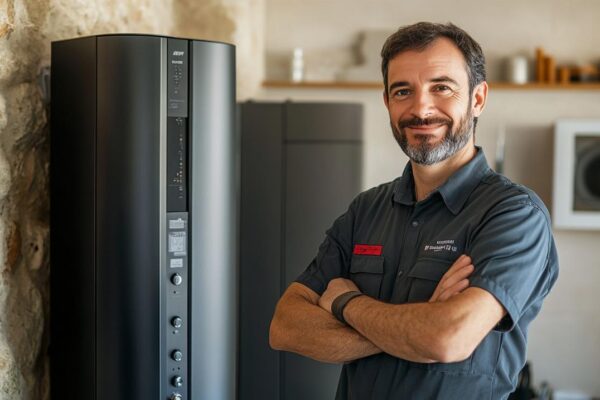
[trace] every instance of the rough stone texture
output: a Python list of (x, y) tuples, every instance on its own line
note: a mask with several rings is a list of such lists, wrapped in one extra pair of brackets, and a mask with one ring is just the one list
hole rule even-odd
[(50, 0), (23, 1), (5, 0), (0, 4), (0, 399), (49, 399), (49, 361), (47, 353), (49, 338), (49, 207), (48, 184), (49, 137), (47, 111), (43, 103), (37, 81), (40, 67), (49, 63), (51, 40), (101, 33), (118, 32), (149, 32), (167, 34), (171, 30), (170, 3), (159, 0), (150, 0), (130, 2), (106, 1), (95, 4), (84, 1)]
[(219, 41), (236, 44), (237, 82), (237, 99), (242, 100), (250, 98), (256, 94), (259, 89), (264, 77), (264, 36), (265, 0), (173, 0), (173, 13), (174, 19), (173, 34), (177, 36)]
[(259, 86), (262, 78), (264, 0), (105, 0), (98, 2), (82, 0), (0, 0), (0, 400), (26, 400), (49, 399), (49, 274), (49, 141), (48, 112), (37, 83), (40, 68), (50, 63), (50, 41), (102, 33), (127, 32), (167, 34), (230, 42), (237, 45), (238, 68), (238, 97), (250, 97)]

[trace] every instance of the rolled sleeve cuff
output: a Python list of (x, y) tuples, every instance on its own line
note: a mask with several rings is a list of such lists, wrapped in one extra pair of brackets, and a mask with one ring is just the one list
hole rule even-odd
[(306, 286), (315, 292), (320, 296), (325, 290), (324, 284), (318, 279), (312, 275), (304, 272), (294, 281), (301, 284)]
[(495, 282), (483, 277), (474, 277), (469, 279), (470, 281), (470, 287), (478, 287), (490, 293), (497, 299), (507, 312), (507, 314), (496, 326), (494, 330), (505, 332), (512, 330), (518, 320), (520, 315), (520, 311), (516, 303), (505, 288)]

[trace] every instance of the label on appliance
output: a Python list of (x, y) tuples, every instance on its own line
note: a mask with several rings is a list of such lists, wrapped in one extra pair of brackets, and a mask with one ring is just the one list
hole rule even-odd
[(177, 218), (179, 219), (169, 220), (169, 229), (184, 229), (185, 227), (185, 221), (181, 218)]
[(168, 249), (170, 253), (174, 253), (175, 256), (185, 256), (186, 254), (187, 248), (186, 244), (187, 238), (186, 232), (170, 232), (168, 242)]
[(188, 117), (188, 40), (168, 39), (168, 43), (167, 47), (168, 55), (167, 59), (168, 61), (167, 71), (168, 75), (167, 84), (167, 116), (172, 117)]

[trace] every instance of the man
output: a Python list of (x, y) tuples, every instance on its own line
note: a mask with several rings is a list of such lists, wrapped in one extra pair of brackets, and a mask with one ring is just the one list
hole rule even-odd
[(395, 139), (410, 159), (401, 178), (359, 194), (346, 213), (335, 221), (313, 262), (286, 291), (278, 303), (271, 326), (270, 339), (272, 348), (294, 352), (325, 362), (344, 363), (338, 387), (337, 399), (506, 399), (516, 385), (518, 373), (525, 363), (528, 326), (539, 311), (558, 274), (557, 256), (546, 208), (534, 192), (513, 183), (489, 169), (481, 149), (473, 145), (477, 119), (484, 109), (488, 88), (485, 78), (485, 60), (480, 47), (467, 33), (453, 25), (422, 23), (404, 27), (387, 39), (382, 51), (382, 68), (385, 87), (384, 98)]

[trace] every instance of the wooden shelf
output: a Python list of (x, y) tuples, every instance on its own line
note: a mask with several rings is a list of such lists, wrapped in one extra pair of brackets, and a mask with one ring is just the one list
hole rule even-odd
[[(267, 88), (301, 88), (324, 89), (375, 89), (379, 90), (383, 89), (383, 84), (378, 82), (342, 82), (314, 81), (297, 83), (289, 81), (264, 81), (263, 86)], [(504, 90), (600, 90), (600, 82), (581, 83), (559, 84), (536, 83), (516, 84), (504, 82), (491, 82), (489, 84), (491, 89)]]
[(503, 82), (493, 82), (489, 84), (491, 89), (506, 90), (600, 90), (600, 82), (592, 82), (572, 83), (564, 84), (534, 83), (518, 84)]

